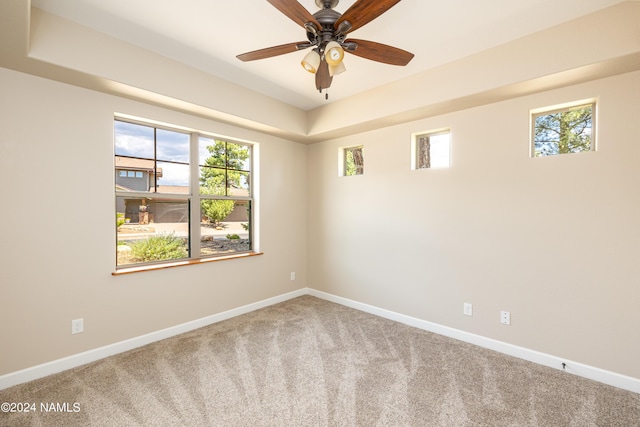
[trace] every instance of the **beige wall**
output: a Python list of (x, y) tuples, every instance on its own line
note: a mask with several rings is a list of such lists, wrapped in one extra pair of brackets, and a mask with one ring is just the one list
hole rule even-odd
[[(0, 323), (4, 332), (0, 346), (0, 375), (184, 323), (301, 288), (306, 281), (306, 146), (202, 119), (0, 68), (0, 178), (3, 202), (0, 211), (0, 235), (2, 239), (0, 278)], [(259, 143), (260, 169), (260, 246), (264, 256), (113, 277), (115, 265), (114, 192), (113, 152), (113, 115), (115, 111)], [(70, 335), (71, 319), (84, 318), (85, 333)], [(85, 199), (86, 211), (77, 210), (78, 198)], [(290, 271), (295, 271), (297, 280), (290, 281)]]
[[(640, 76), (637, 72), (448, 114), (312, 145), (309, 151), (309, 287), (440, 324), (640, 379), (638, 327), (640, 323), (639, 201), (640, 160)], [(529, 109), (598, 97), (597, 152), (529, 159)], [(414, 171), (410, 167), (410, 134), (448, 127), (452, 130), (452, 163), (450, 169)], [(352, 177), (337, 177), (338, 147), (364, 144), (365, 175)], [(512, 326), (499, 324), (500, 310), (511, 311)], [(473, 303), (474, 317), (463, 316), (463, 302)]]

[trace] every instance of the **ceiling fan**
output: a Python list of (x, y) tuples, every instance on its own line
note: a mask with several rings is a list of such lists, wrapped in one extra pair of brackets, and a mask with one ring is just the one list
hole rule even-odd
[(254, 61), (310, 48), (313, 48), (304, 58), (301, 63), (304, 69), (315, 74), (316, 88), (321, 92), (331, 86), (333, 76), (346, 70), (343, 60), (345, 51), (360, 57), (391, 65), (406, 66), (415, 55), (401, 49), (371, 41), (347, 38), (347, 34), (367, 24), (385, 12), (401, 0), (357, 0), (343, 15), (333, 9), (340, 0), (315, 0), (316, 4), (321, 10), (312, 15), (296, 0), (266, 0), (281, 12), (306, 30), (307, 40), (266, 48), (237, 55), (241, 61)]

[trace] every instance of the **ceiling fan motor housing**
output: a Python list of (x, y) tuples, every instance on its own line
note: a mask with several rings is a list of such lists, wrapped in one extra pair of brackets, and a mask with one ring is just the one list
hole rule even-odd
[(313, 44), (317, 44), (321, 51), (323, 51), (326, 44), (332, 41), (336, 41), (341, 44), (347, 35), (337, 34), (334, 25), (340, 18), (343, 15), (331, 8), (339, 2), (336, 0), (330, 1), (316, 0), (316, 4), (320, 3), (324, 8), (312, 15), (322, 27), (317, 33), (307, 32), (307, 37)]

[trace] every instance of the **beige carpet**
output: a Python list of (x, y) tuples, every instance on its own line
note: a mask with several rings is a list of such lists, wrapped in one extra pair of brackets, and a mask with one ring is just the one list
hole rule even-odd
[[(28, 402), (37, 404), (36, 412), (24, 414), (0, 413), (0, 426), (396, 426), (640, 426), (640, 395), (604, 385), (400, 324), (309, 296), (305, 296), (36, 381), (0, 391), (0, 402)], [(65, 413), (45, 412), (39, 407), (43, 403), (61, 403)]]

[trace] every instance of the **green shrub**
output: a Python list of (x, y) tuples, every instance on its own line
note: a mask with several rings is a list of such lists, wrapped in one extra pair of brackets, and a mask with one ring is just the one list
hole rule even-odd
[[(211, 199), (203, 199), (201, 202), (201, 208), (202, 212), (214, 226), (219, 226), (224, 219), (233, 211), (235, 204), (235, 200)], [(199, 187), (202, 195), (214, 195), (219, 193), (221, 191), (204, 186)]]
[(125, 215), (124, 213), (116, 213), (116, 227), (117, 229), (121, 226), (126, 222)]
[(185, 240), (172, 233), (170, 234), (164, 234), (150, 237), (146, 239), (137, 241), (131, 244), (132, 254), (135, 259), (140, 262), (158, 261), (165, 260), (186, 258), (188, 255)]
[(227, 239), (232, 240), (240, 239), (240, 236), (236, 234), (227, 234), (226, 237)]

